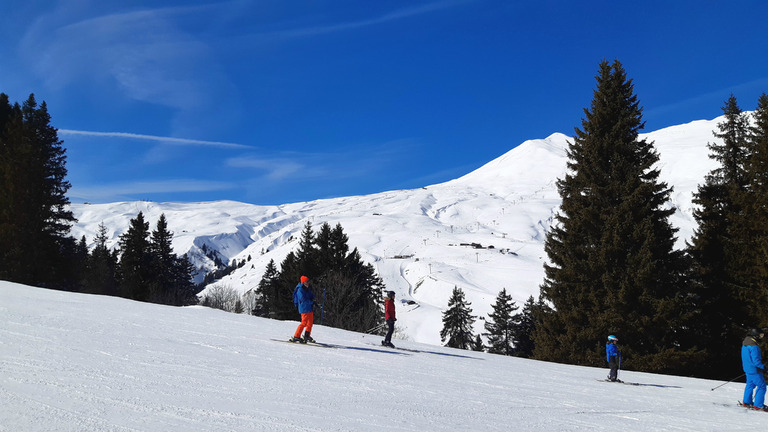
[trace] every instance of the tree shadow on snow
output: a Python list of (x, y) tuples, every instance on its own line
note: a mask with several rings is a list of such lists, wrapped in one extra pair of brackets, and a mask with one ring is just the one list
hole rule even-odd
[(412, 355), (404, 352), (399, 352), (388, 349), (369, 348), (365, 347), (355, 347), (351, 346), (331, 344), (333, 345), (329, 345), (334, 348), (354, 350), (382, 353), (388, 354), (403, 355)]
[[(415, 349), (399, 347), (394, 348), (378, 349), (374, 350), (378, 352), (383, 352), (396, 353), (396, 351), (404, 351), (410, 353), (418, 353), (438, 355), (451, 357), (472, 359), (479, 360), (484, 360), (481, 358), (475, 357), (459, 354), (448, 353), (433, 351)], [(367, 344), (373, 346), (377, 346), (379, 345)]]

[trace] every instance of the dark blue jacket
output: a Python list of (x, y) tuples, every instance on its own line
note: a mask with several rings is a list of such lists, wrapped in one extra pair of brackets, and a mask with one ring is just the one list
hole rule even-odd
[(749, 374), (762, 373), (765, 367), (761, 359), (761, 351), (754, 338), (748, 336), (743, 342), (742, 350), (741, 350), (743, 369), (745, 373)]
[(299, 313), (308, 313), (313, 312), (314, 294), (309, 288), (305, 286), (300, 282), (295, 288), (293, 297), (294, 303), (298, 308)]

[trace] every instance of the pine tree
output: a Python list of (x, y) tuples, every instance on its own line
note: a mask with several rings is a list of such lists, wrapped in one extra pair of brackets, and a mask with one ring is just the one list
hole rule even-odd
[(292, 280), (297, 281), (301, 275), (317, 275), (319, 271), (317, 256), (317, 251), (315, 247), (315, 236), (311, 222), (307, 221), (302, 232), (298, 250), (296, 252), (296, 259), (297, 263), (300, 263), (299, 273), (290, 275), (293, 276)]
[(293, 301), (293, 292), (301, 276), (307, 276), (314, 281), (317, 274), (316, 256), (314, 247), (315, 235), (309, 220), (302, 231), (298, 249), (289, 253), (281, 263), (276, 286), (280, 288), (277, 293), (267, 293), (275, 297), (268, 300), (270, 307), (270, 313), (275, 319), (284, 320), (293, 320), (298, 316)]
[(192, 281), (195, 270), (193, 266), (186, 256), (180, 257), (174, 253), (172, 245), (173, 233), (169, 230), (167, 220), (164, 214), (161, 214), (151, 235), (149, 246), (151, 269), (148, 281), (149, 287), (149, 298), (151, 302), (177, 306), (183, 306), (197, 303), (196, 290)]
[(530, 296), (524, 305), (522, 310), (516, 320), (517, 324), (515, 331), (516, 337), (516, 343), (514, 353), (515, 356), (529, 358), (533, 356), (535, 345), (532, 338), (536, 328), (536, 318), (537, 312), (546, 309), (541, 301), (536, 302), (533, 296)]
[(513, 355), (517, 342), (517, 333), (520, 316), (514, 313), (519, 309), (511, 295), (507, 294), (506, 289), (502, 289), (499, 293), (493, 306), (493, 311), (488, 315), (490, 320), (486, 320), (484, 327), (486, 331), (486, 336), (488, 340), (488, 352), (496, 354)]
[(273, 303), (276, 302), (280, 294), (280, 290), (277, 266), (272, 258), (268, 263), (265, 271), (259, 283), (257, 290), (257, 296), (255, 302), (255, 306), (252, 314), (261, 317), (276, 318)]
[(346, 258), (349, 251), (348, 244), (348, 238), (339, 224), (332, 230), (328, 223), (323, 223), (314, 239), (313, 243), (316, 249), (317, 266), (321, 273), (323, 269), (340, 268), (344, 267)]
[(325, 325), (356, 331), (364, 331), (377, 326), (383, 322), (383, 314), (381, 310), (381, 294), (385, 287), (383, 282), (371, 264), (364, 263), (356, 247), (350, 252), (338, 266), (325, 269), (317, 279), (316, 290), (323, 308), (321, 318)]
[(107, 227), (102, 222), (99, 226), (99, 230), (95, 239), (95, 244), (87, 259), (86, 264), (84, 287), (85, 292), (114, 296), (118, 295), (117, 280), (117, 266), (118, 261), (117, 254), (111, 251), (107, 245), (109, 239)]
[(747, 328), (758, 326), (762, 320), (758, 308), (766, 303), (764, 293), (753, 292), (748, 285), (748, 276), (743, 272), (748, 247), (747, 220), (743, 215), (748, 181), (746, 167), (749, 155), (748, 142), (749, 129), (748, 118), (738, 105), (735, 97), (731, 96), (724, 105), (725, 120), (718, 124), (718, 131), (713, 134), (722, 140), (722, 144), (708, 143), (711, 158), (719, 162), (719, 166), (709, 173), (694, 195), (695, 208), (693, 214), (698, 224), (687, 250), (692, 262), (692, 277), (699, 320), (693, 328), (697, 333), (696, 340), (707, 355), (705, 370), (706, 375), (715, 378), (727, 377), (734, 362), (738, 363), (738, 352), (731, 350), (722, 350), (722, 346), (739, 346)]
[(768, 292), (768, 95), (764, 93), (759, 97), (757, 108), (753, 114), (754, 118), (754, 125), (751, 130), (751, 153), (747, 171), (750, 200), (747, 212), (749, 216), (750, 230), (755, 244), (750, 250), (749, 272), (753, 277), (752, 285), (760, 292)]
[(474, 342), (472, 348), (473, 351), (482, 352), (486, 351), (485, 350), (485, 346), (482, 339), (480, 334), (477, 334)]
[(296, 319), (298, 315), (296, 308), (293, 302), (293, 292), (303, 274), (313, 279), (312, 273), (304, 273), (302, 269), (303, 265), (297, 258), (295, 252), (290, 252), (281, 263), (280, 268), (275, 284), (276, 292), (264, 292), (272, 297), (267, 301), (270, 308), (270, 316), (280, 320), (289, 320)]
[(11, 105), (7, 95), (0, 93), (0, 278), (17, 282), (59, 288), (71, 289), (77, 286), (79, 277), (73, 270), (73, 265), (77, 265), (77, 246), (74, 239), (68, 236), (71, 225), (77, 221), (68, 207), (69, 203), (66, 193), (71, 186), (66, 180), (65, 151), (55, 129), (50, 124), (51, 119), (44, 101), (39, 107), (32, 93), (22, 106), (18, 104)]
[(321, 226), (317, 234), (313, 232), (311, 224), (307, 223), (304, 228), (297, 252), (289, 252), (281, 264), (279, 273), (274, 274), (275, 269), (268, 267), (260, 282), (259, 289), (260, 298), (258, 305), (267, 316), (283, 320), (296, 319), (297, 313), (292, 300), (293, 289), (303, 274), (311, 279), (311, 289), (315, 292), (317, 307), (315, 321), (324, 325), (356, 331), (364, 331), (381, 323), (383, 319), (381, 312), (381, 292), (384, 288), (383, 281), (376, 274), (372, 265), (363, 262), (357, 249), (349, 251), (348, 238), (339, 224), (333, 229), (326, 223)]
[(194, 275), (196, 271), (195, 267), (186, 255), (180, 256), (174, 255), (172, 278), (170, 302), (168, 304), (176, 306), (185, 306), (194, 305), (199, 303), (197, 296), (199, 290), (193, 281)]
[(448, 303), (448, 309), (443, 312), (442, 323), (443, 321), (443, 328), (440, 333), (441, 340), (445, 345), (443, 346), (468, 350), (473, 348), (475, 339), (473, 334), (472, 327), (476, 319), (472, 314), (471, 303), (467, 302), (463, 291), (459, 287), (454, 287), (453, 291)]
[(683, 260), (680, 252), (673, 250), (676, 229), (667, 220), (675, 211), (667, 205), (671, 189), (659, 179), (659, 170), (653, 167), (659, 159), (652, 143), (637, 137), (644, 124), (633, 84), (618, 61), (611, 64), (603, 60), (600, 65), (593, 100), (568, 150), (568, 173), (556, 183), (563, 201), (556, 222), (547, 234), (545, 249), (551, 262), (545, 265), (545, 280), (541, 287), (541, 297), (552, 305), (552, 312), (543, 314), (534, 336), (536, 358), (577, 364), (603, 366), (604, 338), (610, 333), (619, 333), (628, 344), (623, 346), (627, 366), (641, 370), (670, 372), (681, 365), (681, 357), (692, 354), (681, 343), (684, 327), (681, 320), (688, 316), (682, 313), (685, 283), (681, 279)]
[(176, 263), (176, 256), (173, 252), (172, 245), (173, 234), (169, 231), (166, 216), (162, 213), (156, 224), (156, 228), (151, 233), (149, 246), (151, 269), (151, 277), (149, 298), (151, 302), (165, 304), (175, 304), (174, 281), (174, 267)]
[(120, 236), (120, 248), (121, 254), (119, 266), (119, 272), (121, 283), (120, 289), (122, 296), (139, 301), (150, 301), (150, 284), (152, 280), (152, 256), (149, 241), (149, 223), (144, 220), (143, 212), (139, 212), (135, 219), (131, 219), (128, 230)]

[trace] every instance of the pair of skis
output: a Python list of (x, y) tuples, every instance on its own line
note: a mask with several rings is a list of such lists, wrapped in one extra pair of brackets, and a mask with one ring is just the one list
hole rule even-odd
[(753, 405), (749, 405), (745, 404), (741, 401), (737, 401), (737, 404), (740, 406), (751, 410), (764, 412), (768, 412), (768, 408), (764, 407), (762, 407), (758, 408)]
[(336, 348), (339, 347), (335, 345), (322, 343), (314, 341), (306, 342), (295, 342), (290, 340), (276, 339), (270, 339), (273, 341), (283, 342), (301, 345), (314, 346), (326, 348)]
[(622, 384), (626, 385), (630, 385), (637, 386), (641, 385), (640, 383), (630, 382), (626, 382), (619, 380), (618, 379), (613, 381), (609, 379), (598, 379), (597, 381), (605, 382)]

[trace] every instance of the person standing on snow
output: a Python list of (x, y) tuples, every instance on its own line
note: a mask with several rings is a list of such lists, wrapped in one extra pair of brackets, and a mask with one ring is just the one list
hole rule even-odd
[[(309, 286), (310, 284), (308, 277), (301, 275), (300, 282), (295, 288), (293, 296), (294, 303), (298, 309), (301, 316), (301, 321), (293, 337), (288, 340), (291, 342), (297, 342), (301, 343), (314, 342), (316, 341), (310, 336), (313, 325), (313, 314), (314, 294)], [(306, 330), (302, 339), (301, 333)]]
[(387, 296), (384, 301), (385, 309), (385, 320), (388, 327), (388, 331), (386, 335), (384, 340), (382, 341), (382, 345), (394, 348), (394, 346), (391, 342), (391, 338), (394, 331), (394, 323), (396, 320), (394, 299), (395, 295), (394, 291), (388, 291)]
[(614, 382), (622, 382), (617, 378), (621, 355), (617, 347), (618, 339), (615, 335), (608, 335), (608, 341), (606, 344), (606, 355), (610, 370), (608, 380)]
[[(753, 328), (745, 338), (742, 345), (741, 352), (743, 370), (746, 374), (746, 385), (743, 398), (743, 405), (757, 410), (768, 411), (764, 405), (764, 401), (766, 392), (766, 382), (763, 374), (765, 369), (764, 365), (761, 358), (761, 351), (756, 340), (762, 339), (764, 335), (764, 331)], [(753, 401), (753, 390), (757, 388)]]

